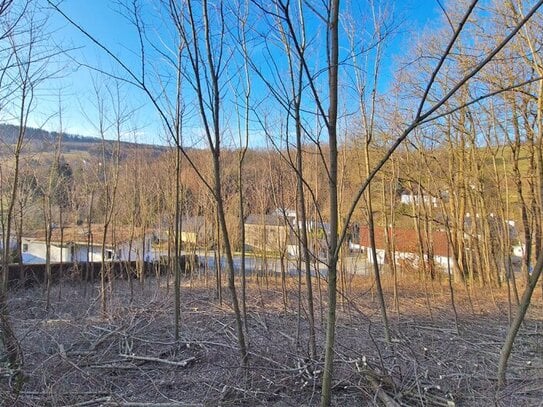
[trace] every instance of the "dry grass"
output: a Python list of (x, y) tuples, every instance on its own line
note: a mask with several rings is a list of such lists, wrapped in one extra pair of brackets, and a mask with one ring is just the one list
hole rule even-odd
[[(24, 372), (28, 381), (16, 402), (11, 398), (9, 377), (3, 376), (0, 390), (7, 405), (34, 406), (116, 406), (187, 405), (210, 406), (245, 405), (302, 406), (319, 404), (322, 358), (310, 360), (308, 355), (305, 292), (302, 286), (302, 303), (298, 303), (297, 278), (287, 278), (288, 301), (286, 310), (278, 278), (251, 280), (248, 292), (248, 335), (251, 353), (249, 370), (240, 368), (233, 316), (225, 288), (223, 306), (216, 301), (212, 281), (207, 287), (201, 278), (183, 282), (181, 340), (174, 341), (171, 287), (150, 278), (142, 288), (136, 282), (133, 302), (127, 281), (118, 281), (114, 284), (107, 318), (100, 317), (97, 287), (64, 283), (59, 300), (59, 287), (54, 288), (52, 310), (45, 312), (40, 288), (12, 293), (10, 301), (11, 312), (25, 356)], [(539, 292), (517, 341), (510, 365), (508, 386), (500, 392), (495, 390), (498, 355), (508, 324), (506, 291), (473, 289), (470, 293), (472, 307), (464, 287), (456, 287), (459, 329), (457, 333), (447, 285), (428, 284), (428, 299), (420, 282), (403, 282), (399, 288), (400, 314), (394, 312), (391, 282), (385, 279), (386, 295), (394, 342), (386, 344), (371, 279), (354, 279), (346, 286), (339, 303), (334, 390), (334, 405), (382, 405), (387, 396), (399, 405), (459, 405), (538, 406), (543, 398), (543, 309)], [(321, 292), (316, 284), (318, 331), (318, 349), (323, 351), (324, 327), (319, 298), (326, 298), (323, 281)], [(302, 317), (297, 318), (300, 304)]]

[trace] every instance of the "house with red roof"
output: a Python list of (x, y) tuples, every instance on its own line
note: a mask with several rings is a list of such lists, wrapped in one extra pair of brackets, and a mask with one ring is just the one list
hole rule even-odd
[[(391, 264), (390, 256), (393, 256), (396, 264), (409, 263), (417, 268), (421, 253), (421, 246), (423, 258), (427, 261), (429, 256), (433, 259), (434, 263), (446, 269), (453, 266), (453, 251), (449, 244), (445, 231), (433, 231), (427, 234), (422, 232), (420, 237), (415, 229), (384, 227), (375, 227), (375, 241), (376, 255), (378, 264)], [(374, 263), (373, 253), (371, 247), (369, 228), (365, 227), (359, 229), (361, 250), (367, 254), (368, 262)]]

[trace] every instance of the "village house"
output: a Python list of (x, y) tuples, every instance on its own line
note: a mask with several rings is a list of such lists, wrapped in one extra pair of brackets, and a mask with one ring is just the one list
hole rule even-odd
[(189, 217), (183, 217), (181, 220), (181, 227), (180, 234), (181, 242), (196, 247), (206, 246), (211, 240), (213, 224), (206, 220), (205, 216), (193, 216)]
[[(379, 265), (391, 264), (393, 258), (396, 265), (408, 265), (415, 268), (419, 267), (420, 257), (420, 241), (416, 230), (403, 228), (381, 227), (375, 227), (375, 236), (376, 260)], [(425, 263), (431, 259), (434, 265), (445, 271), (454, 268), (455, 262), (453, 248), (450, 243), (446, 231), (435, 230), (428, 234), (423, 233), (422, 240), (422, 253)], [(375, 261), (371, 248), (369, 228), (360, 228), (360, 250), (366, 253), (367, 259), (371, 264)], [(513, 243), (510, 249), (511, 259), (514, 264), (518, 264), (524, 253), (523, 245), (519, 243)], [(511, 240), (516, 234), (516, 230), (512, 221), (507, 221), (508, 229)], [(474, 244), (478, 242), (476, 235), (465, 234), (466, 239)], [(464, 250), (470, 251), (468, 244)]]
[(268, 252), (283, 253), (287, 251), (287, 246), (290, 242), (292, 225), (290, 224), (288, 218), (274, 213), (272, 214), (261, 214), (257, 215), (253, 214), (249, 215), (246, 220), (244, 225), (245, 233), (245, 244), (248, 249), (257, 252)]
[(439, 203), (439, 198), (435, 196), (428, 194), (421, 195), (415, 191), (411, 191), (404, 188), (400, 193), (400, 203), (402, 204), (411, 206), (412, 205), (420, 206), (423, 204), (436, 208), (438, 207)]
[[(297, 220), (296, 212), (292, 210), (277, 209), (270, 214), (252, 214), (248, 216), (244, 224), (245, 232), (245, 242), (247, 249), (257, 252), (284, 253), (291, 257), (297, 257), (299, 254), (299, 240), (296, 234), (301, 227), (301, 221)], [(328, 232), (328, 225), (308, 220), (306, 224), (309, 239), (310, 251), (316, 256), (320, 258), (325, 258), (327, 254), (324, 232)]]
[[(79, 263), (109, 261), (153, 261), (160, 257), (160, 250), (157, 246), (158, 239), (156, 233), (149, 231), (144, 234), (140, 228), (133, 228), (120, 227), (110, 228), (106, 236), (104, 247), (104, 257), (102, 257), (102, 245), (104, 230), (104, 225), (92, 224), (90, 230), (87, 225), (70, 225), (61, 229), (57, 227), (52, 230), (49, 248), (51, 263)], [(22, 238), (21, 253), (24, 264), (44, 264), (46, 260), (47, 243), (45, 236), (45, 231), (41, 230), (28, 235)]]
[[(381, 265), (386, 264), (390, 264), (392, 259), (388, 258), (387, 249), (387, 242), (393, 251), (392, 255), (396, 264), (408, 264), (417, 268), (420, 257), (419, 240), (416, 230), (412, 229), (396, 228), (391, 228), (375, 227), (375, 243), (377, 263)], [(427, 253), (432, 253), (435, 264), (445, 269), (453, 265), (452, 251), (449, 245), (446, 233), (442, 231), (432, 231), (429, 241), (424, 241), (425, 249), (423, 253), (427, 262)], [(360, 237), (360, 246), (362, 251), (366, 253), (369, 262), (373, 264), (374, 258), (371, 248), (369, 228), (365, 227), (361, 227), (359, 231)]]

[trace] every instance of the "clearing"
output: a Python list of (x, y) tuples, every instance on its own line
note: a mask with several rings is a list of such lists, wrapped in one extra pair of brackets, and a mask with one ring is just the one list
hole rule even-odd
[[(67, 282), (52, 288), (52, 308), (46, 312), (41, 287), (10, 292), (10, 311), (24, 354), (25, 385), (17, 400), (11, 398), (9, 374), (1, 369), (0, 396), (8, 406), (253, 406), (310, 406), (319, 404), (324, 336), (324, 280), (320, 286), (315, 282), (317, 337), (320, 359), (314, 362), (308, 357), (305, 288), (301, 287), (302, 302), (298, 301), (298, 278), (286, 277), (287, 300), (285, 305), (280, 279), (274, 275), (263, 278), (250, 277), (248, 291), (248, 339), (251, 353), (249, 370), (241, 369), (235, 333), (235, 323), (226, 288), (221, 306), (216, 297), (214, 280), (201, 278), (183, 279), (180, 341), (174, 341), (172, 286), (163, 279), (148, 278), (143, 285), (135, 281), (132, 302), (130, 284), (124, 280), (114, 281), (108, 295), (110, 300), (107, 318), (101, 317), (98, 284)], [(339, 298), (333, 405), (442, 406), (464, 405), (529, 406), (543, 405), (543, 309), (540, 290), (536, 293), (526, 321), (519, 333), (509, 365), (507, 387), (496, 391), (496, 372), (499, 353), (508, 325), (507, 290), (473, 289), (469, 296), (463, 286), (454, 287), (458, 314), (458, 333), (447, 284), (428, 283), (428, 295), (424, 295), (424, 282), (402, 282), (399, 287), (399, 314), (393, 308), (392, 282), (384, 279), (393, 339), (389, 345), (385, 342), (372, 278), (358, 277), (348, 283), (348, 290)]]

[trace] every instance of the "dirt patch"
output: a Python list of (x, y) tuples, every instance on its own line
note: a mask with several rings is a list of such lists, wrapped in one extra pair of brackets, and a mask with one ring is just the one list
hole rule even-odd
[[(10, 293), (10, 310), (25, 357), (25, 385), (17, 401), (11, 399), (9, 373), (4, 369), (0, 390), (7, 405), (34, 406), (157, 406), (176, 405), (221, 406), (236, 405), (306, 406), (319, 404), (323, 361), (325, 309), (320, 299), (325, 299), (325, 282), (315, 284), (318, 360), (309, 359), (305, 287), (301, 287), (301, 302), (295, 277), (287, 278), (285, 299), (280, 280), (274, 276), (251, 280), (248, 292), (248, 340), (251, 353), (249, 370), (241, 367), (235, 332), (235, 323), (225, 288), (222, 306), (216, 298), (213, 283), (202, 278), (183, 282), (180, 340), (174, 341), (172, 288), (165, 281), (147, 280), (143, 286), (135, 282), (133, 296), (127, 281), (116, 281), (110, 291), (107, 317), (101, 317), (98, 287), (85, 284), (66, 284), (54, 287), (52, 306), (47, 312), (40, 287)], [(436, 283), (425, 286), (419, 282), (402, 283), (398, 289), (399, 313), (395, 311), (391, 283), (384, 281), (393, 337), (392, 343), (386, 344), (371, 278), (351, 280), (340, 295), (333, 397), (334, 405), (383, 405), (387, 397), (404, 406), (499, 405), (540, 405), (543, 398), (543, 309), (539, 295), (519, 335), (510, 364), (507, 388), (496, 392), (496, 374), (499, 352), (508, 324), (508, 307), (506, 291), (456, 288), (458, 328), (452, 309), (447, 285)]]

